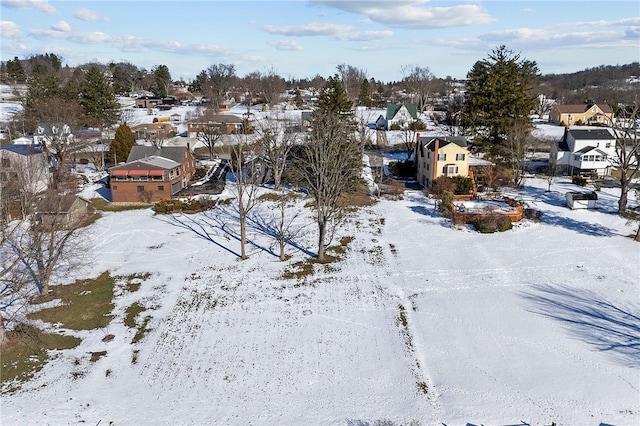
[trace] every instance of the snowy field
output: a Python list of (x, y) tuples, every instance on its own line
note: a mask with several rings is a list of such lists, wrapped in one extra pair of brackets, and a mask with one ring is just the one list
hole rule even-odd
[[(151, 272), (138, 291), (117, 293), (113, 321), (106, 329), (77, 333), (84, 340), (79, 347), (61, 353), (17, 393), (2, 396), (1, 425), (206, 425), (371, 425), (384, 418), (403, 425), (413, 420), (422, 425), (551, 425), (636, 425), (640, 423), (640, 304), (638, 291), (640, 256), (639, 244), (626, 237), (634, 230), (615, 214), (615, 189), (600, 192), (598, 211), (570, 210), (563, 206), (564, 193), (576, 187), (559, 179), (546, 194), (546, 181), (527, 178), (525, 188), (511, 195), (544, 212), (541, 223), (523, 222), (505, 233), (479, 234), (465, 227), (452, 228), (420, 192), (408, 191), (401, 201), (382, 200), (354, 215), (337, 237), (354, 237), (341, 261), (317, 268), (311, 277), (283, 279), (283, 274), (314, 251), (315, 231), (309, 211), (297, 224), (310, 226), (288, 248), (291, 260), (278, 262), (273, 239), (267, 235), (274, 209), (266, 203), (252, 212), (250, 258), (239, 262), (233, 208), (189, 216), (155, 216), (152, 210), (107, 213), (86, 231), (95, 248), (94, 259), (84, 276), (96, 276), (107, 269), (114, 275)], [(151, 330), (139, 343), (131, 344), (134, 331), (123, 324), (125, 309), (136, 301), (149, 308)], [(108, 351), (98, 362), (90, 362), (90, 352)], [(101, 341), (106, 334), (116, 335), (110, 343)]]

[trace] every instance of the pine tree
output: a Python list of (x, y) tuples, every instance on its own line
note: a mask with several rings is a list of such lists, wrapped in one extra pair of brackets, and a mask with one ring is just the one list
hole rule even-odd
[(135, 137), (129, 126), (125, 123), (122, 123), (117, 129), (109, 151), (109, 160), (112, 165), (116, 165), (120, 162), (126, 162), (132, 147), (135, 145)]
[(362, 81), (358, 98), (358, 105), (362, 106), (371, 107), (373, 102), (371, 96), (371, 87), (369, 82), (366, 78)]
[(165, 65), (158, 65), (153, 71), (155, 82), (154, 89), (154, 93), (159, 96), (168, 96), (170, 86), (172, 82), (170, 73), (168, 67)]
[(318, 109), (328, 113), (337, 113), (341, 115), (351, 114), (352, 103), (348, 99), (344, 88), (338, 76), (336, 75), (329, 77), (323, 88), (321, 89), (317, 104)]
[(535, 106), (535, 98), (531, 92), (534, 83), (538, 75), (537, 63), (523, 59), (503, 45), (493, 50), (487, 58), (475, 63), (467, 75), (467, 93), (465, 121), (466, 125), (476, 128), (484, 139), (493, 143), (499, 145), (505, 140), (509, 130), (517, 124), (528, 123), (528, 114)]
[(97, 67), (93, 66), (89, 70), (81, 86), (81, 96), (80, 100), (86, 115), (94, 119), (97, 126), (102, 127), (113, 125), (117, 121), (118, 111), (118, 106), (113, 89), (102, 73)]

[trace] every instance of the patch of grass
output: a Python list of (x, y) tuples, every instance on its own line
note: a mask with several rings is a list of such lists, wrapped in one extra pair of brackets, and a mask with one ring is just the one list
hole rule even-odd
[(109, 272), (105, 272), (95, 279), (81, 280), (69, 285), (52, 286), (53, 296), (62, 300), (62, 305), (44, 309), (29, 315), (30, 319), (36, 319), (55, 324), (60, 324), (64, 328), (75, 330), (89, 330), (106, 327), (112, 319), (110, 312), (114, 309), (113, 298), (115, 280), (110, 276)]
[(139, 290), (141, 285), (141, 281), (146, 281), (152, 274), (148, 272), (143, 273), (134, 273), (124, 277), (120, 276), (116, 277), (116, 279), (121, 280), (126, 280), (127, 282), (125, 289), (130, 292), (134, 292)]
[(39, 330), (29, 326), (23, 325), (17, 330), (9, 333), (9, 341), (3, 345), (0, 366), (2, 373), (0, 379), (3, 392), (11, 392), (19, 389), (19, 382), (27, 381), (43, 368), (50, 357), (48, 350), (61, 350), (75, 348), (81, 343), (81, 339), (71, 336), (43, 333)]
[(101, 211), (105, 211), (118, 212), (132, 210), (149, 209), (153, 204), (117, 204), (111, 203), (102, 198), (95, 198), (90, 201), (90, 205), (96, 210)]
[(417, 383), (418, 390), (424, 394), (428, 394), (428, 388), (427, 384), (423, 381), (421, 381)]
[(313, 275), (314, 271), (314, 265), (315, 263), (312, 258), (308, 260), (297, 262), (291, 265), (289, 269), (285, 270), (283, 277), (285, 279), (301, 279), (308, 276)]
[(132, 344), (134, 344), (140, 341), (145, 336), (147, 332), (151, 331), (151, 329), (146, 327), (150, 321), (152, 317), (148, 316), (146, 317), (145, 317), (142, 323), (138, 328), (137, 331), (132, 340)]
[(99, 359), (107, 354), (107, 351), (99, 351), (97, 352), (91, 352), (91, 356), (90, 361), (93, 362), (97, 362)]
[[(351, 236), (346, 236), (341, 238), (338, 245), (331, 246), (327, 247), (325, 251), (325, 255), (326, 259), (324, 263), (330, 263), (338, 259), (346, 253), (348, 246), (355, 238)], [(331, 256), (331, 260), (327, 254), (328, 251), (332, 253), (336, 256)]]
[(125, 314), (124, 325), (130, 328), (136, 327), (136, 322), (135, 320), (138, 315), (147, 309), (139, 303), (137, 302), (130, 306), (126, 309)]

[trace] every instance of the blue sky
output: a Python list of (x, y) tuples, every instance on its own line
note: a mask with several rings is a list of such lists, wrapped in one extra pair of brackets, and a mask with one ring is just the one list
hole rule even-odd
[(402, 67), (410, 65), (428, 66), (437, 77), (464, 78), (475, 62), (486, 57), (492, 49), (503, 44), (527, 59), (537, 62), (542, 74), (573, 72), (600, 65), (624, 64), (640, 60), (640, 1), (515, 1), (341, 0), (223, 1), (211, 0), (189, 1), (106, 1), (0, 0), (0, 57), (4, 61), (40, 53), (56, 53), (70, 66), (90, 62), (126, 61), (147, 69), (162, 64), (168, 66), (173, 78), (191, 80), (202, 70), (216, 63), (234, 64), (238, 75), (273, 69), (283, 77), (305, 78), (319, 74), (326, 77), (334, 73), (338, 64), (347, 64), (365, 70), (369, 76), (385, 81), (402, 79)]

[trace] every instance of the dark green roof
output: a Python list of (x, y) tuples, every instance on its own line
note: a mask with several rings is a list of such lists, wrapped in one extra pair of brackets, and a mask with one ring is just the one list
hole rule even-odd
[(395, 104), (391, 103), (387, 105), (387, 115), (386, 113), (387, 120), (392, 120), (398, 112), (400, 108), (404, 105), (412, 118), (417, 119), (417, 109), (416, 105), (412, 104)]

